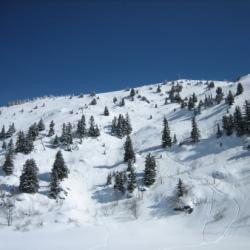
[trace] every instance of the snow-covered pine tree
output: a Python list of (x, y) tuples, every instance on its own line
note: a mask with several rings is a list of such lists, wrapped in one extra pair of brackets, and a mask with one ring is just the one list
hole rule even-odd
[(176, 134), (174, 134), (173, 139), (173, 144), (177, 144), (178, 141), (177, 140)]
[(195, 104), (192, 97), (189, 97), (188, 104), (188, 110), (192, 110), (194, 108)]
[(229, 90), (228, 95), (226, 99), (227, 104), (230, 106), (232, 106), (234, 102), (234, 97), (231, 91), (232, 90)]
[(123, 124), (124, 122), (123, 127), (123, 134), (126, 135), (130, 135), (132, 131), (132, 128), (130, 120), (129, 115), (127, 112), (126, 115), (125, 119), (123, 119)]
[(115, 176), (115, 180), (114, 189), (115, 189), (123, 193), (125, 193), (126, 189), (125, 188), (125, 184), (124, 173), (122, 172), (117, 172)]
[(129, 135), (128, 135), (124, 144), (124, 162), (127, 162), (131, 160), (133, 162), (137, 161), (136, 160), (135, 155), (133, 148), (131, 139)]
[(90, 126), (88, 131), (88, 135), (91, 137), (98, 137), (100, 134), (99, 128), (98, 127), (95, 123), (94, 118), (95, 117), (91, 116), (89, 122)]
[(186, 189), (184, 185), (182, 180), (179, 178), (177, 186), (177, 195), (180, 199), (181, 196), (182, 198), (183, 196), (186, 192)]
[(86, 120), (84, 115), (83, 114), (81, 118), (78, 122), (77, 125), (77, 129), (76, 133), (77, 135), (81, 140), (82, 143), (82, 139), (87, 135), (86, 122)]
[(125, 106), (125, 98), (122, 98), (121, 102), (120, 100), (120, 105), (121, 107)]
[(45, 125), (43, 119), (40, 119), (40, 120), (37, 126), (38, 126), (38, 131), (44, 131), (45, 129)]
[(241, 83), (239, 82), (237, 85), (237, 90), (236, 95), (239, 95), (243, 93), (244, 89)]
[(93, 98), (91, 102), (90, 101), (90, 105), (96, 105), (97, 103), (96, 98)]
[(5, 158), (5, 160), (3, 166), (3, 170), (7, 176), (13, 174), (14, 165), (13, 160), (13, 155), (9, 153), (6, 153)]
[(104, 116), (109, 116), (109, 111), (107, 107), (108, 106), (105, 106), (104, 111)]
[(132, 161), (128, 161), (127, 176), (127, 189), (129, 193), (133, 193), (133, 192), (136, 187), (136, 176), (135, 171), (132, 165)]
[(229, 136), (233, 134), (234, 125), (233, 122), (233, 117), (230, 113), (230, 115), (224, 115), (222, 119), (222, 126), (227, 136)]
[(49, 128), (48, 137), (50, 137), (54, 135), (55, 133), (55, 132), (54, 128), (55, 124), (53, 120), (50, 122)]
[(245, 100), (247, 101), (245, 101), (244, 109), (244, 113), (243, 117), (244, 121), (244, 133), (249, 134), (250, 134), (250, 101)]
[(156, 164), (154, 156), (151, 156), (150, 152), (146, 157), (145, 164), (145, 168), (144, 173), (143, 182), (145, 186), (150, 186), (155, 183), (156, 177)]
[(5, 150), (7, 149), (7, 145), (5, 141), (3, 141), (2, 145), (2, 149)]
[(157, 87), (157, 91), (155, 92), (160, 93), (161, 93), (161, 86), (159, 84)]
[(198, 128), (197, 121), (196, 123), (195, 115), (192, 119), (192, 125), (191, 138), (193, 143), (195, 143), (199, 142), (200, 138), (200, 132)]
[(54, 163), (52, 169), (52, 175), (56, 174), (54, 173), (55, 171), (59, 180), (63, 180), (63, 179), (68, 177), (69, 171), (67, 167), (63, 158), (63, 156), (61, 152), (62, 151), (58, 151), (56, 155)]
[(15, 149), (16, 153), (20, 153), (18, 152), (22, 153), (24, 151), (25, 143), (25, 135), (23, 131), (19, 131), (17, 137), (16, 143), (16, 147)]
[(59, 194), (62, 190), (60, 186), (60, 181), (59, 183), (58, 175), (56, 171), (52, 171), (51, 176), (50, 184), (49, 185), (50, 189), (49, 193), (49, 197), (53, 199), (57, 199)]
[(39, 130), (38, 127), (36, 123), (32, 124), (29, 128), (28, 133), (29, 138), (33, 138), (32, 139), (34, 142), (39, 134)]
[(111, 185), (112, 183), (112, 176), (110, 172), (107, 177), (106, 185)]
[(4, 124), (0, 133), (0, 139), (5, 139), (6, 137), (5, 127)]
[(56, 135), (54, 139), (52, 140), (52, 144), (54, 148), (57, 148), (60, 144), (60, 140), (58, 136)]
[(233, 115), (234, 120), (233, 121), (237, 136), (242, 136), (244, 133), (244, 123), (242, 115), (241, 108), (238, 106), (236, 106), (235, 109), (235, 111)]
[(33, 159), (29, 159), (25, 162), (22, 173), (20, 177), (20, 181), (19, 188), (20, 191), (26, 193), (34, 193), (38, 192), (39, 187), (38, 174), (38, 170), (35, 162)]
[(219, 138), (222, 136), (222, 130), (221, 132), (220, 126), (221, 125), (217, 124), (217, 128), (216, 137)]
[(133, 88), (131, 88), (130, 92), (130, 96), (131, 98), (135, 96), (135, 89)]
[(169, 149), (172, 145), (172, 139), (170, 134), (170, 130), (168, 125), (168, 121), (167, 121), (166, 117), (164, 117), (163, 122), (162, 138), (162, 146), (163, 148), (167, 148), (168, 147)]
[(224, 95), (221, 87), (217, 87), (216, 91), (216, 95), (215, 99), (218, 105), (219, 104), (220, 104), (223, 99)]

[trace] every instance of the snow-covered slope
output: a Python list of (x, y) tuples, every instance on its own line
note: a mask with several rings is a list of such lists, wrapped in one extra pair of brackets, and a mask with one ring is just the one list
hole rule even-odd
[[(176, 145), (169, 150), (161, 149), (161, 140), (162, 122), (164, 115), (168, 119), (171, 133), (177, 135), (178, 143), (190, 137), (192, 112), (181, 108), (179, 104), (175, 103), (165, 105), (166, 92), (171, 89), (172, 82), (161, 83), (161, 93), (156, 92), (158, 84), (135, 88), (138, 92), (133, 101), (125, 98), (125, 106), (121, 107), (112, 101), (115, 96), (119, 101), (130, 94), (127, 90), (101, 94), (97, 94), (97, 105), (89, 105), (93, 97), (86, 95), (82, 98), (75, 96), (53, 97), (43, 98), (15, 106), (1, 108), (0, 125), (7, 127), (14, 121), (17, 130), (27, 131), (28, 127), (42, 118), (46, 126), (46, 135), (52, 119), (55, 123), (56, 134), (60, 135), (63, 122), (72, 122), (74, 130), (78, 121), (84, 113), (87, 122), (92, 114), (102, 133), (97, 139), (85, 138), (82, 144), (75, 138), (72, 152), (62, 150), (64, 158), (70, 170), (69, 178), (64, 180), (63, 187), (68, 193), (64, 200), (57, 201), (48, 198), (49, 177), (57, 149), (49, 147), (51, 138), (45, 136), (35, 142), (35, 148), (30, 155), (15, 154), (15, 167), (13, 176), (5, 176), (0, 168), (0, 183), (5, 192), (19, 185), (19, 179), (24, 163), (27, 159), (34, 158), (39, 169), (40, 188), (38, 194), (16, 194), (12, 227), (7, 227), (4, 213), (0, 218), (0, 250), (12, 249), (23, 244), (22, 249), (33, 249), (30, 239), (43, 249), (184, 249), (236, 249), (249, 249), (250, 245), (250, 195), (250, 152), (244, 148), (245, 137), (224, 136), (219, 139), (215, 137), (216, 127), (229, 107), (224, 102), (202, 111), (196, 118), (201, 132), (201, 140), (198, 144)], [(156, 157), (157, 165), (157, 182), (145, 192), (135, 190), (133, 198), (119, 197), (114, 193), (112, 186), (105, 186), (108, 173), (127, 168), (123, 161), (123, 145), (126, 138), (120, 139), (110, 134), (110, 127), (113, 117), (128, 113), (134, 130), (131, 136), (137, 159), (135, 165), (138, 181), (142, 177), (145, 157), (149, 152)], [(184, 80), (177, 80), (182, 86), (181, 98), (189, 97), (195, 92), (199, 100), (211, 94), (215, 96), (216, 87), (220, 86), (226, 95), (230, 89), (235, 94), (237, 83), (231, 82), (214, 81), (215, 88), (208, 90), (206, 81)], [(192, 214), (174, 212), (176, 185), (180, 177), (189, 188), (185, 203), (195, 208)], [(240, 79), (244, 89), (243, 94), (235, 97), (235, 104), (228, 110), (233, 113), (235, 105), (243, 106), (244, 102), (250, 95), (250, 74)], [(111, 115), (104, 117), (103, 112), (106, 105)], [(4, 161), (4, 152), (0, 151), (0, 166)], [(145, 96), (150, 103), (141, 100), (138, 95)]]

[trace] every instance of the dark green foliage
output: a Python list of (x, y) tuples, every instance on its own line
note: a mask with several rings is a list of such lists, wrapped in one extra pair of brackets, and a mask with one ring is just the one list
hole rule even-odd
[(131, 139), (129, 135), (128, 135), (124, 144), (124, 162), (128, 162), (129, 161), (135, 162), (136, 161), (135, 154), (133, 148)]
[(62, 190), (60, 186), (60, 181), (59, 183), (58, 175), (56, 171), (53, 171), (51, 174), (51, 178), (49, 188), (50, 186), (49, 197), (53, 199), (57, 199), (59, 194)]
[(161, 93), (161, 86), (159, 84), (157, 87), (157, 93)]
[(68, 146), (73, 143), (72, 128), (72, 127), (71, 123), (68, 123), (67, 126), (64, 122), (62, 129), (62, 134), (60, 138), (60, 142), (64, 144), (62, 145)]
[(233, 119), (234, 127), (236, 131), (237, 136), (242, 136), (244, 133), (244, 123), (241, 110), (239, 106), (236, 106), (235, 111), (233, 115)]
[(245, 133), (250, 134), (250, 101), (245, 101), (244, 110), (244, 131)]
[(109, 111), (107, 107), (108, 106), (105, 106), (104, 111), (104, 116), (109, 116)]
[(37, 126), (38, 126), (38, 130), (40, 131), (44, 131), (45, 129), (45, 125), (43, 119), (40, 119), (40, 120)]
[(31, 134), (31, 132), (27, 134), (27, 137), (21, 130), (18, 134), (18, 135), (16, 143), (16, 147), (15, 149), (16, 153), (20, 153), (29, 154), (34, 148), (33, 142), (33, 138)]
[(88, 131), (88, 135), (91, 137), (98, 137), (100, 134), (99, 128), (98, 127), (95, 123), (94, 118), (92, 115), (90, 118), (89, 124), (90, 122), (90, 126)]
[(124, 172), (117, 172), (115, 176), (115, 181), (114, 188), (119, 191), (123, 193), (125, 193), (126, 190), (125, 187), (126, 178)]
[(193, 143), (195, 143), (199, 142), (200, 138), (200, 132), (198, 128), (198, 126), (196, 122), (195, 115), (192, 119), (192, 125), (191, 138)]
[(155, 183), (156, 177), (156, 165), (155, 158), (149, 153), (146, 157), (145, 163), (145, 167), (144, 174), (143, 182), (145, 186), (150, 186)]
[(237, 86), (237, 90), (236, 95), (239, 95), (243, 93), (244, 89), (241, 83), (239, 82)]
[(177, 138), (175, 133), (173, 139), (173, 144), (177, 144)]
[(127, 177), (127, 189), (129, 193), (133, 193), (133, 192), (136, 187), (136, 175), (131, 161), (128, 161), (128, 165), (127, 172), (128, 172)]
[(195, 96), (195, 92), (194, 94), (193, 92), (192, 99), (195, 104), (198, 100), (196, 94)]
[(134, 97), (135, 95), (135, 89), (133, 88), (131, 88), (130, 93), (130, 97)]
[(13, 162), (13, 155), (9, 153), (8, 152), (5, 156), (5, 161), (3, 165), (3, 171), (4, 171), (6, 175), (10, 175), (13, 174), (14, 165)]
[(0, 139), (5, 139), (6, 137), (5, 127), (4, 124), (0, 133)]
[(208, 85), (209, 90), (210, 89), (215, 87), (215, 85), (213, 81), (211, 81)]
[(54, 135), (55, 133), (55, 132), (54, 128), (55, 124), (53, 120), (50, 122), (48, 136), (50, 137)]
[(233, 134), (234, 126), (233, 120), (233, 116), (231, 114), (229, 115), (224, 115), (222, 119), (222, 126), (224, 130), (225, 131), (227, 136), (229, 136)]
[(192, 110), (194, 108), (195, 104), (192, 97), (189, 97), (188, 104), (188, 110)]
[(38, 127), (36, 123), (35, 123), (29, 127), (28, 134), (29, 138), (33, 138), (32, 139), (34, 142), (39, 134), (39, 130)]
[(5, 141), (3, 141), (2, 145), (2, 149), (5, 150), (7, 149), (7, 145)]
[(162, 138), (162, 147), (164, 148), (168, 147), (169, 149), (172, 145), (172, 139), (170, 134), (170, 130), (168, 125), (168, 121), (167, 121), (166, 117), (164, 117), (163, 122)]
[(232, 106), (234, 102), (234, 97), (231, 91), (230, 90), (226, 99), (226, 101), (229, 106)]
[(111, 128), (111, 134), (116, 136), (120, 138), (121, 138), (127, 135), (131, 134), (132, 130), (132, 129), (129, 116), (127, 112), (125, 119), (121, 113), (118, 118), (116, 117), (113, 118)]
[(117, 97), (113, 97), (113, 103), (116, 103), (117, 101)]
[(53, 165), (52, 172), (52, 176), (58, 175), (57, 176), (58, 180), (63, 180), (63, 179), (68, 177), (69, 171), (67, 167), (63, 158), (63, 156), (61, 152), (62, 151), (58, 151), (56, 155), (56, 157)]
[(177, 186), (177, 195), (179, 198), (184, 196), (184, 195), (186, 192), (185, 187), (181, 179), (179, 177), (179, 180)]
[(55, 148), (59, 146), (60, 144), (60, 140), (58, 136), (56, 135), (52, 142), (53, 147), (55, 147)]
[(90, 103), (90, 105), (96, 105), (97, 103), (96, 98), (92, 99), (92, 101)]
[(81, 118), (78, 122), (77, 125), (77, 129), (76, 133), (78, 137), (82, 140), (82, 138), (84, 138), (87, 134), (86, 124), (86, 120), (84, 115), (83, 114)]
[(217, 128), (216, 137), (219, 138), (222, 136), (222, 130), (221, 132), (220, 126), (221, 125), (217, 124)]
[(125, 106), (125, 98), (122, 98), (121, 102), (120, 100), (120, 105), (121, 107)]
[(35, 161), (32, 159), (30, 159), (26, 161), (23, 168), (22, 175), (20, 176), (20, 180), (19, 189), (21, 192), (28, 193), (34, 193), (38, 192), (39, 187), (39, 183), (37, 175), (38, 174), (38, 170)]
[(216, 91), (216, 95), (215, 99), (218, 105), (219, 104), (220, 104), (223, 99), (224, 95), (221, 87), (217, 87)]
[(5, 138), (9, 138), (12, 137), (12, 136), (16, 131), (14, 123), (12, 123), (9, 127), (8, 131), (5, 133)]

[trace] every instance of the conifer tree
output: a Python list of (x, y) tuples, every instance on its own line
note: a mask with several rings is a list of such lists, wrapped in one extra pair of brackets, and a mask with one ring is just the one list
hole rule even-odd
[(225, 131), (227, 136), (229, 136), (233, 134), (234, 125), (233, 122), (233, 117), (230, 113), (230, 115), (224, 115), (222, 119), (222, 126)]
[(192, 142), (196, 143), (199, 142), (200, 138), (200, 132), (198, 128), (198, 126), (196, 122), (195, 115), (192, 119), (192, 127), (191, 136)]
[(243, 115), (244, 123), (244, 133), (250, 134), (250, 101), (245, 100), (247, 101), (245, 101), (244, 110), (244, 117)]
[(77, 129), (76, 133), (77, 135), (81, 140), (82, 143), (82, 139), (87, 135), (86, 122), (86, 120), (84, 115), (83, 114), (81, 118), (78, 122), (77, 125)]
[(129, 193), (133, 193), (133, 192), (136, 187), (136, 177), (134, 169), (132, 165), (132, 162), (130, 161), (128, 161), (128, 168), (127, 170), (128, 174), (127, 189)]
[(109, 111), (107, 107), (108, 106), (105, 106), (104, 111), (104, 116), (109, 116)]
[(133, 88), (131, 88), (130, 92), (130, 96), (131, 98), (135, 96), (135, 89)]
[(242, 136), (244, 133), (244, 125), (241, 109), (239, 106), (236, 106), (235, 111), (233, 116), (234, 120), (235, 121), (233, 121), (237, 136)]
[(32, 139), (34, 142), (39, 134), (39, 130), (38, 127), (36, 123), (35, 123), (29, 127), (28, 134), (29, 138), (33, 138)]
[(123, 131), (124, 129), (123, 134), (126, 135), (130, 135), (132, 131), (132, 127), (130, 121), (129, 115), (130, 114), (126, 113), (126, 116), (124, 121), (122, 122), (124, 123), (123, 126)]
[(121, 108), (123, 106), (125, 106), (125, 98), (122, 98), (121, 102), (120, 103)]
[(220, 103), (223, 99), (223, 97), (224, 95), (221, 87), (217, 87), (216, 91), (216, 95), (215, 99), (218, 105), (219, 103), (220, 105)]
[(17, 153), (22, 152), (24, 151), (25, 143), (25, 136), (23, 132), (24, 131), (20, 131), (18, 134), (16, 144), (16, 148), (15, 150)]
[(237, 86), (237, 90), (236, 95), (239, 95), (243, 93), (244, 89), (241, 83), (239, 82)]
[(123, 193), (125, 193), (126, 189), (125, 191), (125, 182), (124, 173), (122, 172), (117, 172), (115, 176), (115, 181), (114, 188), (119, 191)]
[(173, 139), (173, 144), (177, 144), (177, 138), (175, 133)]
[(192, 98), (193, 103), (196, 103), (198, 101), (197, 97), (195, 93), (193, 93)]
[(2, 149), (5, 150), (7, 149), (7, 145), (5, 141), (3, 141), (2, 145)]
[(38, 126), (38, 131), (44, 131), (45, 129), (45, 125), (43, 119), (40, 119), (40, 120), (37, 126)]
[(60, 142), (59, 138), (56, 134), (55, 139), (54, 137), (52, 144), (54, 148), (55, 146), (55, 148), (59, 146)]
[(231, 106), (233, 105), (234, 101), (234, 97), (230, 89), (229, 92), (226, 100), (227, 100), (228, 105)]
[(111, 185), (112, 183), (112, 175), (109, 173), (107, 177), (107, 180), (106, 185)]
[(89, 124), (90, 122), (90, 126), (88, 131), (88, 135), (91, 137), (98, 137), (100, 134), (99, 128), (98, 127), (95, 123), (94, 118), (92, 115), (90, 118)]
[(124, 162), (127, 162), (131, 160), (133, 162), (137, 161), (136, 160), (135, 155), (133, 148), (131, 139), (129, 135), (128, 135), (125, 142), (124, 147)]
[(57, 172), (55, 171), (54, 170), (51, 174), (50, 186), (49, 197), (53, 199), (57, 199), (59, 194), (62, 190), (60, 186), (60, 185)]
[(150, 186), (155, 183), (156, 177), (156, 165), (155, 158), (149, 153), (146, 157), (145, 163), (145, 167), (144, 174), (143, 182), (145, 186)]
[(27, 154), (31, 153), (34, 148), (33, 138), (32, 135), (28, 133), (25, 138), (24, 143), (24, 149), (22, 153)]
[(192, 110), (194, 108), (195, 104), (192, 97), (189, 97), (188, 104), (188, 110)]
[(8, 153), (6, 153), (5, 157), (5, 161), (3, 165), (3, 170), (7, 176), (13, 174), (14, 165), (13, 162), (13, 158), (12, 154)]
[(62, 151), (58, 151), (56, 155), (54, 163), (52, 169), (52, 175), (57, 175), (58, 180), (63, 180), (63, 179), (68, 177), (69, 171), (67, 167), (63, 158), (63, 156), (61, 152)]
[(167, 117), (164, 117), (163, 122), (162, 138), (162, 147), (164, 148), (168, 147), (169, 149), (172, 145), (172, 139), (171, 137), (169, 128), (167, 119), (165, 118)]
[(4, 124), (0, 133), (0, 139), (5, 139), (6, 137), (5, 127)]
[(161, 93), (161, 86), (159, 84), (157, 87), (157, 93)]
[(90, 105), (96, 105), (97, 103), (96, 98), (93, 98), (91, 102), (90, 101)]
[(39, 187), (39, 183), (37, 175), (38, 175), (38, 170), (35, 161), (32, 159), (30, 159), (26, 161), (23, 168), (22, 175), (20, 176), (20, 180), (19, 189), (21, 192), (28, 193), (34, 193), (38, 192)]
[(10, 139), (10, 140), (7, 146), (8, 153), (13, 154), (15, 150), (14, 151), (14, 146), (13, 139)]
[(183, 196), (185, 193), (186, 192), (185, 189), (184, 185), (181, 179), (179, 177), (179, 180), (177, 186), (177, 195), (179, 198)]
[(55, 132), (54, 128), (55, 124), (53, 120), (50, 122), (48, 136), (50, 137), (54, 135), (55, 133)]
[(222, 136), (222, 132), (220, 128), (220, 126), (221, 125), (217, 124), (217, 130), (216, 137), (219, 138)]

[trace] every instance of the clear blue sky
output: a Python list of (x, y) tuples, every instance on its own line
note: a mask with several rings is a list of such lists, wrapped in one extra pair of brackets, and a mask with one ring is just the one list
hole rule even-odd
[(250, 73), (250, 0), (164, 0), (126, 0), (63, 0), (59, 1), (53, 0), (0, 0), (0, 105), (12, 100), (50, 94), (54, 95), (95, 91), (102, 92), (168, 79), (184, 78), (203, 79), (232, 79), (241, 74)]

